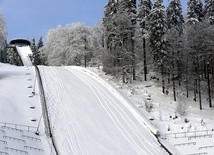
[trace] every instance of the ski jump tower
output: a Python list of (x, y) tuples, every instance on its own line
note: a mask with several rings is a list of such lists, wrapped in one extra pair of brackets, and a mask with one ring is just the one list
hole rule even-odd
[(30, 55), (31, 57), (32, 55), (33, 54), (31, 49), (30, 46), (31, 42), (26, 39), (13, 39), (15, 40), (11, 40), (10, 43), (10, 47), (14, 48), (18, 53), (21, 58), (21, 59), (23, 63), (23, 65), (28, 67), (32, 66), (32, 63), (30, 59)]

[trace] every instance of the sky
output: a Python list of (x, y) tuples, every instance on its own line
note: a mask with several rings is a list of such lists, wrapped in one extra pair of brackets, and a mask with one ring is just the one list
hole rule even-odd
[[(55, 28), (59, 25), (63, 25), (62, 26), (76, 22), (80, 22), (85, 24), (91, 26), (95, 25), (98, 21), (102, 20), (104, 7), (108, 0), (0, 0), (0, 10), (4, 13), (7, 26), (8, 34), (8, 39), (7, 37), (8, 43), (11, 39), (18, 38), (25, 38), (31, 40), (34, 38), (37, 40), (42, 36), (44, 39), (49, 29)], [(169, 0), (164, 0), (164, 3), (167, 4)], [(183, 4), (186, 3), (185, 0), (181, 0)]]

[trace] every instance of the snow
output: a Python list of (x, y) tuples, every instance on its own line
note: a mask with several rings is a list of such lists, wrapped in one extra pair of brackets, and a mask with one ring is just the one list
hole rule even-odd
[[(26, 151), (30, 154), (34, 155), (43, 154), (50, 154), (50, 149), (49, 142), (44, 133), (43, 121), (39, 127), (40, 136), (35, 135), (35, 132), (38, 125), (38, 122), (42, 114), (40, 101), (37, 86), (36, 89), (36, 96), (30, 97), (33, 94), (31, 93), (33, 88), (27, 88), (34, 85), (35, 76), (34, 67), (19, 67), (0, 63), (0, 100), (1, 98), (0, 105), (0, 152), (6, 152), (10, 154), (17, 154), (17, 151), (8, 149), (9, 148), (17, 149), (19, 150)], [(30, 119), (35, 119), (38, 120), (34, 122)], [(36, 109), (31, 109), (32, 105)], [(37, 149), (41, 149), (40, 151)], [(30, 132), (27, 131), (30, 130)]]
[[(137, 80), (127, 84), (123, 84), (122, 80), (106, 74), (99, 69), (95, 68), (90, 68), (90, 70), (94, 72), (101, 77), (107, 80), (111, 84), (127, 98), (141, 113), (147, 117), (160, 133), (159, 141), (173, 154), (197, 154), (201, 153), (208, 154), (212, 155), (214, 150), (214, 136), (213, 138), (214, 130), (214, 124), (213, 119), (214, 117), (213, 108), (209, 108), (209, 104), (206, 100), (207, 96), (202, 93), (203, 110), (199, 110), (199, 102), (194, 102), (192, 98), (186, 98), (185, 93), (182, 87), (176, 87), (179, 95), (177, 103), (173, 101), (173, 95), (171, 89), (168, 95), (163, 94), (161, 89), (161, 84), (155, 79), (151, 79), (145, 83), (142, 79), (143, 75), (138, 74)], [(150, 112), (146, 111), (145, 101), (149, 94), (151, 97), (153, 106)], [(185, 114), (181, 115), (177, 113), (176, 109), (179, 102), (185, 103)], [(159, 77), (151, 72), (149, 76), (154, 76)], [(189, 96), (193, 96), (192, 92), (190, 92)]]
[[(125, 84), (95, 68), (86, 69), (79, 67), (52, 67), (38, 66), (41, 72), (49, 113), (53, 136), (60, 154), (128, 154), (168, 154), (160, 145), (160, 141), (172, 154), (213, 154), (214, 148), (214, 117), (213, 108), (209, 108), (209, 105), (205, 98), (207, 98), (202, 92), (203, 110), (199, 110), (199, 105), (190, 98), (186, 98), (181, 86), (177, 90), (179, 95), (177, 103), (173, 101), (173, 94), (165, 95), (161, 93), (161, 87), (155, 79), (145, 82), (138, 76), (136, 81), (131, 83)], [(35, 71), (29, 58), (32, 53), (29, 46), (16, 47), (26, 67), (19, 67), (0, 63), (0, 154), (6, 152), (11, 154), (26, 153), (34, 155), (41, 154), (54, 154), (50, 139), (45, 134), (39, 93)], [(181, 115), (176, 110), (177, 106), (180, 102), (184, 105), (185, 113)], [(146, 109), (145, 102), (150, 94), (150, 103), (146, 102), (150, 109)], [(39, 135), (34, 135), (38, 126)], [(160, 134), (157, 140), (153, 134)], [(37, 93), (35, 95), (31, 94), (33, 90)], [(42, 117), (40, 125), (38, 123)]]
[[(42, 115), (40, 98), (36, 80), (35, 71), (29, 59), (29, 54), (33, 54), (28, 46), (21, 47), (16, 47), (23, 61), (23, 64), (27, 66), (23, 67), (19, 67), (0, 63), (0, 154), (5, 154), (9, 153), (10, 155), (17, 154), (24, 154), (39, 155), (52, 154), (50, 140), (46, 137), (44, 129), (43, 119), (38, 127), (39, 121)], [(41, 135), (36, 135), (37, 128)], [(36, 94), (34, 96), (31, 92), (35, 90)]]
[(31, 52), (30, 46), (16, 46), (16, 48), (19, 54), (20, 55), (24, 66), (28, 66), (26, 67), (32, 66), (32, 62), (30, 60), (29, 56), (32, 55), (32, 50)]
[(48, 67), (40, 66), (39, 68), (41, 72), (42, 79), (51, 120), (50, 121), (54, 130), (53, 135), (60, 154), (100, 154), (104, 155), (115, 154), (131, 155), (138, 154), (167, 154), (163, 148), (161, 148), (155, 137), (148, 129), (144, 123), (143, 116), (117, 91), (102, 79), (83, 68), (79, 67)]

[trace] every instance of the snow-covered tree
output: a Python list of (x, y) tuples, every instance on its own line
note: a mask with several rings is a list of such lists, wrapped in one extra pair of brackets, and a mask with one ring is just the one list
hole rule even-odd
[(151, 46), (154, 57), (154, 61), (160, 63), (164, 52), (165, 50), (165, 40), (164, 36), (167, 30), (167, 26), (165, 13), (164, 9), (163, 2), (162, 0), (157, 0), (154, 4), (154, 6), (149, 15), (149, 30), (150, 46)]
[(143, 42), (143, 54), (144, 70), (144, 80), (147, 81), (147, 60), (146, 43), (146, 36), (148, 39), (147, 35), (148, 37), (148, 17), (152, 8), (152, 4), (151, 0), (140, 0), (139, 7), (138, 16), (138, 20), (139, 18), (140, 24), (141, 34)]
[(86, 58), (87, 60), (87, 61), (91, 59), (92, 55), (91, 44), (91, 29), (85, 25), (80, 23), (78, 23), (68, 27), (68, 37), (66, 41), (67, 42), (66, 53), (66, 57), (68, 57), (71, 59), (65, 59), (68, 60), (64, 63), (66, 64), (81, 65), (86, 65)]
[(205, 0), (205, 5), (204, 14), (206, 19), (209, 20), (210, 24), (214, 24), (214, 0)]
[(31, 60), (32, 58), (32, 61), (34, 65), (38, 65), (39, 57), (37, 48), (35, 38), (33, 38), (31, 42), (31, 49), (33, 54)]
[(202, 4), (201, 0), (189, 0), (187, 4), (188, 5), (187, 12), (187, 19), (186, 23), (189, 24), (195, 24), (200, 21), (202, 20), (203, 14), (203, 2)]
[(169, 29), (174, 27), (178, 30), (181, 35), (183, 31), (183, 29), (184, 19), (182, 13), (182, 8), (180, 0), (171, 0), (168, 7), (167, 6), (166, 15), (167, 24)]
[(174, 101), (176, 101), (176, 81), (180, 82), (178, 83), (180, 84), (182, 77), (182, 73), (183, 65), (186, 63), (183, 57), (184, 45), (184, 36), (179, 34), (181, 33), (175, 28), (177, 27), (172, 27), (174, 28), (169, 29), (166, 34), (166, 40), (167, 48), (166, 52), (164, 56), (164, 68), (166, 73), (168, 77), (168, 84), (170, 88), (171, 84), (170, 82), (172, 81), (173, 93), (174, 97)]
[(6, 60), (6, 43), (7, 31), (6, 24), (3, 13), (0, 11), (0, 62), (5, 62)]
[[(106, 5), (105, 10), (104, 24), (105, 32), (105, 41), (106, 53), (105, 51), (106, 57), (106, 61), (104, 61), (104, 70), (113, 73), (122, 73), (122, 75), (127, 74), (133, 73), (133, 79), (135, 79), (135, 64), (134, 41), (135, 28), (136, 20), (136, 0), (129, 0), (131, 1), (123, 0), (110, 0), (108, 4)], [(107, 70), (112, 70), (110, 71)]]
[(195, 102), (197, 98), (197, 92), (198, 94), (200, 106), (200, 109), (202, 109), (201, 89), (201, 80), (202, 82), (204, 75), (207, 79), (206, 72), (206, 63), (210, 64), (214, 60), (213, 53), (214, 43), (213, 39), (214, 35), (213, 26), (210, 26), (210, 24), (204, 21), (192, 26), (189, 26), (187, 30), (187, 42), (189, 55), (189, 59), (192, 63), (191, 66), (192, 72), (188, 74), (191, 74), (194, 82), (194, 98)]
[(104, 29), (103, 24), (104, 23), (100, 22), (96, 24), (95, 27), (92, 28), (92, 45), (94, 58), (93, 58), (91, 63), (93, 64), (91, 65), (96, 65), (100, 66), (102, 63), (103, 58), (104, 46)]
[(43, 38), (41, 36), (40, 38), (37, 45), (37, 52), (38, 56), (37, 65), (45, 64), (41, 62), (45, 62), (41, 59), (43, 58), (41, 55), (41, 51), (43, 46), (44, 46), (43, 42)]
[(83, 65), (86, 59), (87, 59), (87, 61), (91, 59), (92, 55), (92, 51), (91, 48), (92, 44), (91, 37), (91, 29), (85, 25), (80, 23), (74, 23), (64, 27), (60, 26), (54, 29), (50, 30), (49, 31), (47, 35), (47, 42), (46, 46), (43, 50), (43, 54), (46, 55), (47, 59), (47, 63), (50, 65)]
[(166, 46), (165, 37), (164, 37), (167, 30), (167, 26), (165, 13), (164, 9), (163, 2), (162, 0), (157, 0), (156, 2), (155, 0), (154, 6), (149, 16), (149, 37), (150, 45), (152, 50), (154, 62), (158, 65), (157, 66), (161, 68), (162, 82), (163, 89), (163, 93), (165, 93), (165, 84), (163, 76), (164, 76), (164, 56), (166, 52)]
[(196, 1), (195, 4), (196, 2), (195, 8), (195, 12), (197, 16), (199, 21), (202, 21), (202, 19), (204, 15), (203, 16), (203, 11), (204, 7), (203, 9), (203, 4), (201, 0), (194, 0)]
[(4, 47), (7, 35), (7, 31), (5, 19), (3, 14), (0, 10), (0, 48), (3, 48)]
[[(183, 49), (182, 48), (182, 41), (181, 43), (182, 38), (184, 21), (182, 13), (182, 9), (181, 5), (180, 0), (171, 0), (168, 7), (166, 11), (167, 19), (168, 30), (166, 35), (167, 47), (167, 52), (164, 57), (165, 58), (164, 65), (166, 72), (168, 76), (168, 81), (171, 81), (171, 79), (173, 83), (173, 87), (174, 101), (176, 101), (176, 78), (180, 84), (181, 76), (181, 62), (182, 58), (181, 57)], [(169, 77), (172, 76), (172, 78)]]
[(148, 22), (148, 17), (152, 8), (152, 1), (150, 0), (140, 0), (138, 10), (139, 8), (138, 13), (138, 18), (140, 22), (141, 28), (144, 29), (148, 29), (148, 24), (147, 20)]

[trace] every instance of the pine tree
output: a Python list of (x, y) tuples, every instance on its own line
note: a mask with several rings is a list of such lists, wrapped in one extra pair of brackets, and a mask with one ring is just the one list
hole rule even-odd
[(31, 49), (33, 54), (32, 57), (32, 63), (35, 65), (37, 65), (38, 61), (38, 53), (35, 41), (35, 38), (33, 38), (31, 42)]
[(128, 3), (127, 10), (129, 11), (127, 11), (129, 16), (127, 17), (130, 17), (131, 22), (130, 22), (131, 24), (129, 30), (130, 28), (130, 33), (129, 37), (130, 36), (129, 40), (131, 44), (130, 45), (131, 58), (132, 60), (131, 59), (132, 71), (132, 76), (133, 80), (136, 80), (136, 73), (135, 69), (136, 65), (135, 66), (136, 61), (135, 56), (135, 50), (134, 48), (135, 44), (134, 37), (136, 28), (137, 14), (136, 0), (130, 0), (126, 3)]
[(165, 13), (164, 9), (163, 2), (162, 0), (157, 0), (154, 4), (154, 6), (149, 16), (149, 33), (150, 39), (149, 37), (150, 42), (151, 50), (152, 48), (154, 62), (156, 62), (157, 66), (161, 68), (162, 82), (163, 93), (165, 93), (165, 89), (164, 74), (164, 56), (166, 52), (166, 45), (164, 36), (167, 30), (167, 26)]
[(214, 0), (205, 0), (205, 6), (204, 13), (205, 17), (210, 23), (211, 24), (213, 25), (214, 23)]
[(174, 27), (178, 30), (181, 35), (183, 31), (183, 29), (184, 19), (182, 13), (182, 8), (180, 0), (171, 0), (168, 7), (166, 11), (166, 16), (167, 24), (169, 29)]
[(114, 0), (109, 0), (106, 6), (105, 7), (103, 22), (104, 29), (104, 46), (105, 50), (103, 58), (104, 71), (109, 72), (107, 73), (111, 73), (113, 72), (112, 69), (113, 68), (116, 66), (116, 55), (114, 51), (114, 44), (115, 34), (113, 30), (114, 29), (114, 25), (113, 18), (114, 18), (117, 11), (117, 2)]
[(187, 4), (188, 5), (187, 12), (187, 23), (190, 24), (196, 24), (196, 23), (201, 21), (203, 16), (203, 2), (202, 4), (201, 0), (189, 0)]
[[(122, 0), (118, 1), (110, 0), (105, 9), (104, 25), (105, 29), (105, 42), (106, 48), (108, 53), (105, 54), (107, 54), (109, 59), (107, 63), (108, 67), (104, 67), (109, 69), (110, 65), (114, 68), (117, 74), (122, 72), (123, 78), (125, 74), (133, 73), (133, 79), (135, 79), (135, 61), (134, 44), (134, 40), (133, 38), (135, 33), (136, 15), (136, 0), (132, 0), (128, 1), (126, 0)], [(110, 64), (109, 63), (110, 60)], [(105, 66), (105, 62), (104, 65)]]
[(139, 10), (138, 17), (140, 21), (140, 28), (142, 29), (143, 43), (143, 53), (144, 59), (143, 57), (144, 65), (144, 80), (147, 81), (147, 59), (146, 54), (147, 56), (146, 51), (146, 36), (148, 33), (148, 17), (152, 8), (152, 4), (151, 0), (141, 0), (139, 4)]
[(172, 76), (173, 86), (174, 101), (176, 101), (176, 88), (175, 79), (176, 77), (179, 81), (179, 85), (180, 84), (181, 76), (181, 58), (180, 60), (181, 54), (181, 45), (180, 40), (181, 42), (181, 36), (183, 33), (183, 29), (184, 21), (182, 13), (182, 9), (181, 5), (180, 0), (171, 0), (168, 7), (166, 11), (167, 19), (167, 24), (169, 29), (166, 36), (167, 44), (167, 54), (165, 55), (166, 59), (165, 65), (167, 69), (168, 79), (169, 82), (170, 76), (171, 75)]
[(160, 62), (162, 58), (162, 54), (164, 53), (165, 49), (165, 43), (164, 36), (166, 32), (167, 28), (166, 18), (164, 9), (163, 2), (162, 0), (157, 0), (154, 4), (154, 8), (152, 9), (150, 14), (149, 17), (149, 31), (150, 41), (150, 45), (152, 49), (154, 57), (154, 61), (160, 63)]
[(45, 62), (41, 59), (44, 59), (41, 54), (41, 49), (44, 45), (43, 44), (43, 40), (41, 36), (37, 45), (37, 50), (38, 58), (37, 65), (45, 64), (43, 63)]

